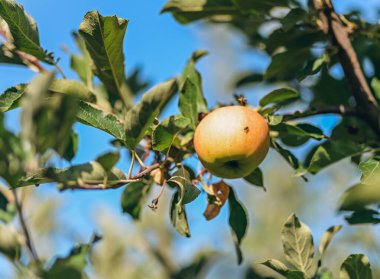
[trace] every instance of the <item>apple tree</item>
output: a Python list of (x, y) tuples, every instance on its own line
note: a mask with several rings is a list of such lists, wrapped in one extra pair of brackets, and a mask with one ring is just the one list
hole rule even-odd
[[(346, 225), (362, 224), (375, 225), (380, 222), (380, 154), (380, 58), (378, 50), (380, 46), (379, 26), (366, 21), (358, 10), (345, 15), (337, 13), (331, 0), (270, 0), (168, 0), (161, 12), (171, 14), (179, 24), (191, 24), (196, 21), (227, 25), (246, 37), (249, 48), (266, 56), (270, 62), (266, 70), (230, 74), (236, 76), (236, 88), (241, 92), (249, 85), (267, 85), (274, 88), (256, 103), (249, 103), (244, 95), (235, 95), (235, 103), (210, 107), (203, 91), (201, 74), (197, 69), (197, 62), (208, 54), (203, 50), (194, 51), (181, 72), (149, 89), (137, 72), (125, 74), (123, 43), (129, 20), (114, 16), (101, 15), (97, 10), (87, 12), (73, 35), (80, 54), (69, 53), (71, 70), (77, 74), (77, 80), (67, 79), (55, 55), (40, 44), (37, 22), (14, 0), (0, 0), (0, 62), (29, 68), (38, 74), (27, 84), (16, 84), (0, 94), (0, 175), (4, 184), (0, 189), (0, 252), (19, 268), (38, 278), (88, 278), (84, 271), (88, 255), (101, 237), (96, 234), (90, 242), (76, 247), (65, 257), (56, 259), (50, 264), (39, 257), (24, 217), (23, 205), (18, 193), (24, 187), (41, 187), (47, 183), (54, 183), (60, 191), (78, 190), (99, 191), (123, 188), (120, 204), (122, 211), (137, 220), (143, 207), (148, 206), (154, 210), (161, 205), (162, 193), (172, 193), (168, 215), (175, 230), (184, 237), (190, 237), (191, 232), (185, 205), (202, 198), (205, 204), (204, 217), (208, 220), (215, 218), (224, 206), (228, 206), (230, 226), (238, 264), (242, 263), (243, 255), (240, 246), (248, 232), (248, 213), (231, 181), (223, 180), (223, 171), (205, 157), (197, 155), (194, 139), (198, 126), (221, 107), (253, 108), (265, 124), (268, 145), (294, 169), (294, 175), (305, 181), (342, 159), (349, 158), (362, 174), (360, 181), (354, 185), (343, 185), (347, 189), (337, 207), (344, 214)], [(262, 264), (287, 278), (335, 278), (323, 265), (323, 256), (333, 236), (340, 230), (341, 226), (332, 226), (322, 236), (317, 254), (311, 230), (294, 214), (285, 221), (281, 234), (284, 252), (288, 265), (272, 258)], [(112, 135), (114, 151), (98, 155), (96, 160), (77, 165), (71, 163), (77, 152), (78, 136), (73, 126), (77, 121)], [(214, 125), (206, 126), (202, 140), (208, 142), (207, 133), (212, 134), (222, 155), (229, 158), (227, 168), (237, 169), (238, 176), (258, 188), (265, 189), (264, 175), (256, 158), (249, 173), (239, 172), (240, 162), (222, 139), (227, 133), (233, 140), (239, 137), (230, 124), (215, 132)], [(373, 278), (368, 258), (362, 254), (351, 254), (341, 265), (340, 278)], [(3, 120), (7, 112), (19, 108), (22, 131), (17, 134), (7, 129)], [(339, 116), (339, 122), (329, 131), (317, 122), (306, 121), (314, 116), (328, 117), (333, 114)], [(170, 275), (174, 278), (195, 278), (201, 267), (195, 262), (192, 266)], [(163, 110), (178, 97), (178, 112), (166, 118), (160, 117)], [(126, 151), (130, 154), (130, 165), (124, 169), (116, 168), (121, 153)], [(251, 141), (231, 143), (235, 149), (243, 146), (243, 157), (259, 135), (255, 134)], [(20, 224), (20, 231), (13, 231), (7, 226), (17, 218)], [(306, 156), (299, 156), (295, 149), (303, 146), (308, 149)], [(159, 194), (151, 199), (150, 193), (154, 187), (160, 187)], [(265, 278), (251, 270), (246, 278)], [(264, 158), (265, 143), (256, 145)], [(244, 132), (257, 132), (255, 122)], [(221, 116), (221, 123), (230, 123)], [(340, 74), (332, 73), (337, 68)]]

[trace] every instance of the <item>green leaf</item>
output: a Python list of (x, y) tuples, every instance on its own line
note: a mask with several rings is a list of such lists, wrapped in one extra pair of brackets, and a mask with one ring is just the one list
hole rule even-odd
[(245, 177), (244, 176), (244, 180), (245, 180), (253, 185), (261, 187), (265, 190), (266, 190), (264, 186), (263, 179), (263, 174), (260, 168), (256, 168), (252, 173)]
[(50, 86), (49, 89), (50, 92), (65, 94), (74, 96), (81, 100), (90, 102), (95, 101), (95, 96), (85, 85), (80, 82), (74, 80), (62, 79), (55, 79)]
[(302, 271), (305, 275), (311, 270), (313, 266), (314, 248), (313, 238), (310, 230), (308, 226), (303, 223), (293, 214), (288, 219), (285, 223), (281, 232), (281, 237), (286, 258), (297, 270)]
[(248, 224), (248, 220), (246, 210), (241, 203), (236, 197), (235, 193), (232, 187), (230, 187), (229, 198), (228, 196), (229, 208), (229, 223), (232, 233), (234, 243), (237, 255), (238, 264), (241, 264), (243, 260), (243, 256), (240, 247), (241, 242), (245, 235), (247, 230)]
[(334, 279), (334, 277), (331, 271), (327, 270), (322, 270), (322, 272), (320, 272), (320, 277), (318, 278), (323, 279)]
[(345, 218), (349, 224), (353, 225), (356, 224), (369, 224), (367, 223), (374, 224), (379, 224), (380, 222), (380, 212), (377, 211), (372, 209), (359, 209), (361, 210), (354, 211), (350, 216), (346, 217)]
[(232, 0), (232, 2), (236, 4), (241, 10), (241, 11), (246, 13), (247, 11), (252, 10), (268, 11), (273, 8), (278, 6), (283, 7), (287, 7), (288, 5), (288, 0), (257, 0), (253, 1), (249, 0)]
[(297, 73), (297, 79), (298, 81), (302, 81), (307, 77), (313, 75), (314, 75), (320, 72), (323, 66), (329, 64), (330, 60), (330, 56), (326, 53), (324, 53), (321, 57), (314, 59), (310, 60), (301, 71)]
[(360, 169), (362, 173), (361, 182), (362, 184), (375, 185), (379, 183), (380, 181), (380, 161), (374, 159), (370, 159), (368, 160), (359, 164), (359, 169)]
[[(303, 68), (305, 63), (310, 57), (310, 52), (308, 48), (297, 48), (278, 53), (272, 56), (272, 60), (266, 71), (263, 78), (269, 82), (280, 81), (289, 81), (295, 78), (298, 72)], [(289, 63), (290, 60), (293, 63)]]
[(281, 20), (283, 26), (281, 27), (285, 30), (283, 31), (288, 31), (292, 29), (297, 23), (303, 20), (307, 17), (308, 14), (307, 13), (304, 9), (300, 8), (296, 8), (291, 10), (290, 10), (288, 14)]
[(42, 49), (40, 45), (38, 29), (36, 23), (32, 17), (24, 11), (24, 7), (13, 0), (0, 0), (0, 16), (7, 24), (9, 28), (11, 35), (11, 39), (10, 43), (14, 45), (17, 50), (24, 52), (33, 56), (47, 63), (52, 64), (49, 54)]
[(119, 160), (120, 159), (120, 155), (119, 152), (108, 152), (97, 157), (96, 161), (101, 164), (105, 171), (110, 171), (116, 164)]
[(380, 100), (380, 80), (375, 77), (371, 81), (371, 86), (375, 94), (374, 94), (377, 100)]
[(82, 36), (75, 32), (72, 33), (72, 34), (75, 40), (76, 44), (79, 49), (81, 53), (81, 55), (70, 54), (70, 66), (78, 75), (82, 82), (83, 82), (89, 87), (87, 88), (92, 88), (93, 84), (92, 85), (93, 77), (93, 70), (92, 72), (93, 63), (92, 59), (86, 47), (85, 42)]
[(29, 149), (31, 156), (36, 153), (43, 154), (47, 149), (52, 148), (56, 150), (58, 154), (63, 155), (70, 141), (70, 134), (73, 123), (75, 122), (77, 110), (77, 101), (75, 97), (68, 95), (59, 94), (52, 96), (48, 96), (48, 89), (53, 82), (54, 76), (52, 73), (46, 73), (37, 77), (30, 83), (26, 89), (27, 94), (21, 103), (23, 108), (21, 116), (22, 133), (22, 137), (26, 145)]
[(273, 139), (271, 142), (271, 146), (282, 156), (295, 171), (295, 174), (298, 175), (303, 175), (303, 174), (305, 171), (303, 166), (299, 161), (294, 155), (294, 154), (289, 151), (290, 150), (285, 149), (275, 141)]
[(260, 106), (265, 106), (272, 103), (277, 104), (279, 104), (284, 103), (289, 101), (293, 101), (299, 98), (301, 94), (297, 91), (291, 88), (281, 88), (275, 90), (271, 92), (265, 96), (260, 100)]
[[(6, 45), (2, 44), (0, 44), (0, 63), (9, 64), (21, 65), (25, 65), (24, 61), (20, 58), (20, 57), (14, 50), (10, 50)], [(1, 28), (1, 17), (0, 19), (0, 30)]]
[(365, 151), (364, 146), (355, 143), (350, 141), (344, 140), (330, 140), (323, 143), (313, 152), (308, 169), (309, 172), (314, 174), (318, 172), (322, 169), (345, 158), (354, 156), (360, 154)]
[(136, 95), (137, 94), (141, 91), (145, 89), (149, 86), (150, 82), (142, 77), (141, 78), (141, 73), (142, 71), (140, 67), (136, 67), (132, 72), (132, 73), (128, 75), (127, 79), (127, 83), (128, 85), (131, 90), (132, 94)]
[(286, 277), (287, 274), (289, 270), (287, 266), (280, 261), (275, 259), (271, 259), (261, 263), (264, 265), (275, 271), (280, 274)]
[(24, 171), (25, 155), (20, 138), (12, 133), (4, 129), (3, 124), (2, 114), (0, 112), (0, 176), (9, 184), (7, 185), (13, 187), (22, 176)]
[(197, 105), (196, 98), (194, 98), (194, 94), (196, 89), (195, 85), (189, 80), (187, 78), (180, 92), (179, 101), (178, 107), (179, 105), (179, 109), (183, 116), (184, 116), (190, 120), (190, 126), (191, 126), (193, 130), (198, 124), (198, 110)]
[(162, 83), (155, 87), (150, 90), (142, 96), (140, 103), (136, 105), (130, 110), (128, 112), (125, 119), (126, 143), (129, 149), (134, 150), (145, 134), (149, 128), (153, 123), (155, 118), (160, 114), (162, 110), (168, 102), (174, 95), (177, 91), (177, 83), (175, 79), (168, 80), (170, 81)]
[(11, 110), (19, 106), (19, 103), (25, 91), (26, 85), (24, 84), (20, 84), (13, 87), (8, 88), (5, 92), (0, 95), (0, 112), (5, 112), (9, 110)]
[(174, 187), (178, 187), (179, 193), (180, 194), (179, 198), (179, 202), (183, 204), (186, 204), (191, 202), (196, 199), (199, 195), (200, 194), (200, 190), (194, 185), (190, 179), (190, 175), (188, 171), (182, 166), (171, 176), (171, 178), (166, 182), (170, 185)]
[(109, 100), (113, 104), (120, 99), (127, 108), (131, 106), (132, 102), (131, 93), (126, 82), (123, 49), (123, 42), (128, 22), (127, 20), (115, 16), (109, 17), (103, 17), (96, 11), (91, 11), (86, 14), (79, 28), (79, 33), (83, 36), (88, 51), (95, 65), (97, 70), (95, 73), (103, 83), (105, 86), (109, 95)]
[(185, 24), (195, 20), (211, 18), (220, 16), (225, 15), (229, 15), (240, 14), (237, 7), (229, 0), (222, 0), (222, 2), (206, 0), (170, 0), (164, 7), (161, 12), (171, 12), (178, 22)]
[(67, 278), (74, 279), (84, 279), (88, 278), (84, 270), (86, 268), (88, 260), (87, 261), (88, 256), (92, 249), (93, 245), (101, 239), (99, 236), (95, 235), (89, 244), (82, 244), (77, 246), (73, 248), (67, 256), (63, 257), (57, 258), (49, 269), (44, 273), (43, 278), (46, 279), (63, 279)]
[(170, 148), (178, 134), (190, 124), (190, 120), (189, 119), (179, 115), (171, 116), (163, 121), (157, 126), (153, 132), (152, 139), (152, 146), (154, 150), (162, 152), (166, 151)]
[(208, 263), (210, 263), (210, 260), (212, 255), (200, 255), (202, 256), (196, 258), (192, 263), (184, 267), (183, 267), (178, 271), (171, 275), (170, 279), (186, 279), (199, 278), (199, 276), (202, 276), (203, 272), (207, 267)]
[(78, 140), (79, 142), (78, 134), (74, 131), (72, 130), (70, 134), (69, 142), (67, 146), (62, 155), (62, 157), (68, 161), (71, 161), (75, 156), (78, 150)]
[(114, 115), (106, 112), (86, 102), (79, 101), (78, 106), (77, 119), (82, 123), (96, 128), (104, 131), (108, 133), (118, 139), (124, 142), (126, 141), (126, 136), (124, 126), (118, 118)]
[(24, 242), (24, 240), (23, 235), (17, 232), (16, 228), (11, 224), (1, 224), (0, 222), (0, 253), (5, 255), (12, 261), (17, 261), (20, 259), (21, 255), (21, 248)]
[[(351, 96), (350, 89), (347, 82), (344, 78), (340, 79), (336, 79), (329, 74), (328, 69), (322, 68), (322, 70), (317, 81), (313, 87), (311, 88), (313, 92), (314, 97), (312, 103), (311, 101), (311, 106), (318, 107), (329, 106), (338, 105), (336, 106), (345, 105), (350, 105), (350, 100)], [(340, 94), (326, 94), (326, 92), (340, 92)]]
[(340, 270), (339, 277), (341, 279), (372, 279), (372, 273), (368, 257), (362, 254), (353, 254), (348, 257), (343, 263)]
[(146, 201), (147, 196), (148, 197), (150, 190), (152, 186), (152, 180), (148, 180), (144, 179), (144, 180), (136, 182), (129, 183), (122, 193), (121, 201), (121, 205), (123, 213), (127, 213), (132, 216), (132, 218), (136, 220), (140, 218), (141, 211), (142, 207)]
[(343, 193), (342, 201), (340, 206), (340, 210), (358, 210), (362, 209), (367, 206), (373, 204), (380, 204), (380, 185), (378, 184), (371, 185), (365, 184), (358, 184), (351, 187)]
[(173, 196), (171, 203), (170, 210), (170, 216), (171, 222), (174, 227), (180, 235), (187, 237), (190, 237), (190, 232), (185, 209), (185, 206), (181, 203), (180, 198), (180, 193), (176, 192)]
[(263, 81), (263, 74), (254, 72), (254, 73), (243, 74), (240, 76), (238, 78), (235, 84), (236, 87), (240, 87), (245, 86), (252, 84), (258, 83)]
[(271, 126), (275, 126), (281, 124), (283, 120), (283, 116), (281, 115), (267, 115), (268, 123)]
[(337, 233), (341, 230), (342, 226), (340, 225), (336, 225), (331, 227), (323, 234), (323, 235), (320, 241), (319, 250), (320, 258), (322, 258), (332, 239), (335, 235)]
[(304, 144), (310, 139), (320, 140), (326, 138), (321, 129), (318, 128), (310, 124), (306, 123), (299, 123), (295, 124), (287, 123), (281, 123), (273, 127), (271, 127), (271, 131), (275, 131), (278, 132), (278, 137), (281, 138), (282, 142), (289, 146), (299, 146)]
[[(197, 61), (209, 53), (203, 50), (199, 50), (194, 52), (188, 62), (182, 74), (180, 88), (181, 93), (179, 103), (179, 107), (182, 113), (187, 116), (182, 110), (182, 108), (185, 112), (191, 110), (191, 108), (186, 108), (186, 106), (194, 106), (194, 111), (196, 111), (195, 123), (199, 122), (198, 121), (198, 113), (208, 111), (207, 103), (205, 98), (203, 94), (202, 82), (202, 78), (200, 74), (196, 69), (195, 65)], [(195, 105), (191, 104), (193, 103), (193, 98)], [(185, 102), (191, 102), (188, 104)], [(181, 101), (181, 97), (183, 98)]]

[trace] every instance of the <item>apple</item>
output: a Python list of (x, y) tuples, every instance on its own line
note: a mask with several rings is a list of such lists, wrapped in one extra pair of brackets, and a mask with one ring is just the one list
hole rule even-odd
[(204, 166), (209, 172), (218, 177), (231, 179), (244, 177), (250, 174), (264, 159), (269, 149), (269, 128), (266, 120), (252, 108), (244, 106), (226, 106), (214, 110), (201, 120), (195, 131), (194, 138), (194, 148), (200, 160)]

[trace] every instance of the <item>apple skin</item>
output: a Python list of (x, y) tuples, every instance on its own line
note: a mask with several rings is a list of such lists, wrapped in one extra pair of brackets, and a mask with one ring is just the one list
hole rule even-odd
[(244, 106), (226, 106), (215, 110), (202, 119), (195, 131), (194, 138), (194, 148), (200, 160), (204, 166), (209, 172), (218, 177), (231, 179), (244, 177), (250, 174), (265, 158), (270, 146), (269, 135), (269, 128), (266, 120), (252, 108)]

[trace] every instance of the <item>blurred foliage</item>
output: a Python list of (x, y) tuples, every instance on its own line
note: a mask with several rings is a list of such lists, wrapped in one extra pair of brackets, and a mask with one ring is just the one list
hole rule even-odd
[[(366, 224), (365, 230), (349, 228), (340, 243), (355, 243), (372, 255), (379, 246), (369, 225), (379, 223), (379, 162), (380, 108), (379, 103), (380, 57), (377, 52), (380, 41), (379, 25), (366, 22), (360, 13), (337, 15), (330, 1), (308, 1), (307, 5), (296, 0), (169, 0), (161, 11), (172, 14), (179, 23), (188, 24), (201, 19), (209, 24), (227, 26), (244, 37), (250, 50), (265, 56), (269, 63), (265, 69), (233, 74), (237, 91), (260, 84), (271, 88), (267, 94), (259, 99), (257, 111), (269, 121), (273, 160), (240, 181), (223, 182), (206, 176), (207, 170), (195, 170), (193, 139), (195, 129), (203, 117), (215, 108), (209, 107), (204, 95), (202, 74), (197, 70), (197, 62), (208, 53), (201, 49), (192, 54), (179, 77), (164, 81), (147, 90), (149, 83), (139, 77), (138, 68), (128, 75), (125, 71), (123, 44), (128, 20), (115, 16), (103, 16), (97, 11), (88, 12), (73, 35), (79, 54), (69, 53), (71, 67), (80, 80), (67, 80), (53, 53), (44, 50), (40, 43), (37, 22), (14, 0), (0, 0), (0, 33), (3, 38), (0, 48), (0, 63), (24, 65), (39, 73), (29, 84), (18, 84), (5, 90), (0, 96), (0, 177), (5, 185), (0, 187), (0, 253), (13, 267), (14, 278), (202, 278), (206, 277), (277, 278), (278, 274), (288, 278), (335, 278), (339, 268), (339, 278), (375, 278), (380, 274), (377, 266), (371, 267), (367, 256), (351, 250), (349, 245), (329, 256), (326, 250), (333, 237), (342, 227), (338, 225), (325, 226), (327, 212), (345, 212), (347, 224)], [(115, 214), (97, 210), (95, 218), (101, 233), (77, 241), (70, 236), (68, 240), (79, 243), (58, 257), (53, 251), (65, 225), (54, 219), (64, 209), (54, 200), (36, 201), (35, 188), (25, 186), (55, 183), (60, 191), (77, 189), (101, 191), (125, 186), (120, 199), (120, 210), (135, 219), (135, 224)], [(70, 164), (77, 152), (78, 137), (72, 127), (76, 121), (112, 135), (114, 150), (100, 155), (93, 161), (76, 165)], [(218, 244), (198, 247), (199, 251), (182, 252), (176, 243), (178, 235), (190, 237), (192, 224), (197, 220), (192, 214), (200, 196), (205, 203), (205, 218), (209, 220), (228, 215), (227, 221), (206, 232), (206, 244), (216, 239)], [(17, 108), (21, 109), (21, 133), (11, 133), (4, 125), (4, 113)], [(340, 119), (330, 131), (314, 122), (302, 119), (317, 115), (325, 118), (334, 113)], [(336, 177), (312, 176), (332, 166), (343, 159), (346, 164), (335, 172)], [(178, 111), (163, 120), (159, 117), (169, 103), (178, 96)], [(351, 185), (353, 178), (345, 168), (362, 173), (360, 181), (345, 191), (334, 186)], [(115, 168), (123, 152), (130, 154), (131, 162), (129, 169)], [(238, 263), (244, 265), (239, 271), (228, 256), (231, 251), (231, 235)], [(318, 230), (321, 226), (330, 227), (326, 232), (313, 233), (307, 224)], [(362, 71), (365, 60), (372, 65), (373, 71)], [(263, 189), (238, 188), (243, 182)], [(321, 235), (318, 250), (314, 241), (315, 235)], [(223, 226), (228, 223), (230, 230), (228, 239)], [(148, 206), (157, 213), (145, 214)], [(239, 96), (240, 104), (246, 103), (245, 96)]]

